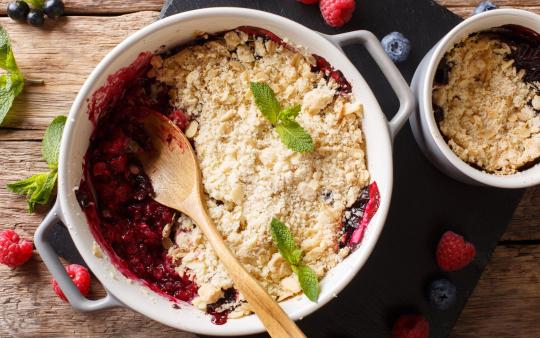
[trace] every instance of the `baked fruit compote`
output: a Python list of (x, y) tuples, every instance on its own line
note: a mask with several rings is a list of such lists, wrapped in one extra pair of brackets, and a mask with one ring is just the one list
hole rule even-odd
[[(303, 254), (302, 261), (315, 271), (319, 279), (340, 262), (363, 240), (369, 222), (379, 206), (379, 192), (375, 183), (371, 183), (366, 164), (365, 145), (362, 129), (363, 105), (354, 98), (345, 76), (321, 57), (310, 54), (267, 31), (251, 27), (241, 27), (224, 33), (200, 36), (192, 43), (162, 55), (144, 53), (130, 66), (112, 75), (106, 86), (98, 90), (89, 104), (89, 116), (96, 126), (85, 158), (84, 173), (77, 195), (98, 243), (127, 277), (137, 279), (174, 301), (185, 301), (213, 315), (216, 324), (252, 313), (249, 305), (235, 288), (225, 269), (200, 231), (188, 217), (154, 201), (152, 185), (137, 156), (150, 151), (148, 138), (139, 122), (140, 116), (152, 110), (166, 115), (182, 129), (193, 144), (202, 174), (208, 210), (227, 244), (244, 267), (278, 302), (302, 293), (298, 279), (273, 243), (269, 229), (270, 220), (275, 217), (287, 224)], [(264, 82), (272, 88), (279, 102), (301, 105), (296, 121), (312, 136), (315, 151), (302, 153), (287, 148), (281, 141), (272, 125), (262, 116), (250, 91), (250, 82)]]

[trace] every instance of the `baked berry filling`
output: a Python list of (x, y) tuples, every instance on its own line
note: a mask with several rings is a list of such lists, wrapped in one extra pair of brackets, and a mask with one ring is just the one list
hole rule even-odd
[[(189, 115), (171, 105), (170, 88), (148, 75), (152, 53), (142, 53), (131, 66), (122, 69), (109, 77), (106, 85), (98, 90), (89, 104), (89, 117), (96, 126), (85, 157), (84, 175), (76, 192), (78, 201), (86, 216), (95, 238), (121, 272), (129, 278), (140, 280), (150, 288), (174, 301), (174, 308), (178, 307), (177, 301), (191, 302), (196, 296), (199, 288), (190, 273), (179, 274), (176, 270), (177, 264), (168, 255), (168, 249), (174, 240), (174, 233), (171, 229), (179, 213), (154, 201), (152, 185), (138, 158), (141, 153), (154, 151), (149, 147), (148, 136), (139, 124), (140, 116), (152, 111), (160, 112), (171, 119), (180, 129), (185, 130), (191, 122)], [(340, 247), (349, 247), (353, 249), (362, 241), (369, 222), (377, 210), (379, 203), (379, 193), (376, 183), (372, 184), (362, 190), (356, 203), (344, 211), (341, 226), (338, 233)], [(233, 287), (223, 291), (223, 296), (213, 303), (206, 306), (206, 312), (212, 316), (213, 323), (220, 325), (225, 323), (231, 310), (229, 305), (238, 300), (238, 293)], [(336, 95), (344, 95), (350, 92), (350, 85), (341, 72), (336, 70), (322, 57), (314, 56), (317, 64), (311, 68), (313, 72), (323, 72), (327, 79), (332, 78), (340, 87)], [(239, 30), (285, 45), (281, 39), (270, 32), (251, 27), (241, 27)], [(332, 201), (332, 192), (325, 190), (324, 201)]]

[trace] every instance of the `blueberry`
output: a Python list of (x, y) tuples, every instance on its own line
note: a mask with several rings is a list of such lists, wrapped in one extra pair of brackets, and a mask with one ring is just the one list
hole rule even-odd
[(14, 20), (20, 21), (24, 21), (26, 18), (28, 14), (30, 9), (27, 3), (23, 1), (13, 1), (8, 4), (7, 9), (7, 13), (10, 18)]
[(495, 5), (490, 1), (483, 1), (475, 8), (474, 13), (475, 14), (480, 14), (480, 13), (492, 10), (497, 9), (497, 6)]
[(44, 11), (46, 15), (50, 18), (55, 19), (63, 15), (64, 13), (64, 4), (62, 0), (47, 0), (44, 5)]
[(455, 302), (456, 298), (456, 287), (447, 279), (439, 279), (432, 282), (429, 289), (429, 296), (430, 302), (436, 309), (443, 310), (447, 309)]
[(402, 34), (398, 32), (392, 32), (383, 38), (381, 42), (383, 47), (385, 51), (392, 60), (396, 63), (404, 62), (408, 57), (410, 53), (411, 49), (411, 45), (409, 40)]
[(27, 16), (27, 22), (32, 26), (38, 27), (43, 26), (45, 20), (43, 11), (38, 9), (31, 9)]

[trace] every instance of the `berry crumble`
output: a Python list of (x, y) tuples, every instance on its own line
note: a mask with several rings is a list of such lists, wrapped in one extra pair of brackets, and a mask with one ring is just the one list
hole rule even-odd
[[(303, 262), (315, 271), (319, 279), (340, 262), (361, 242), (370, 219), (378, 208), (379, 195), (376, 183), (371, 183), (367, 168), (362, 124), (363, 106), (351, 95), (350, 86), (341, 72), (335, 70), (321, 57), (310, 54), (267, 31), (251, 27), (240, 27), (234, 30), (214, 35), (204, 34), (190, 44), (161, 55), (141, 54), (133, 69), (120, 70), (121, 78), (108, 81), (126, 88), (103, 89), (90, 104), (90, 115), (96, 126), (85, 160), (85, 175), (76, 194), (98, 242), (126, 276), (139, 279), (151, 288), (173, 299), (186, 301), (213, 315), (216, 324), (252, 313), (249, 305), (235, 288), (225, 269), (196, 225), (187, 217), (154, 201), (152, 185), (137, 157), (141, 152), (150, 151), (145, 131), (137, 122), (140, 115), (152, 110), (161, 112), (177, 124), (191, 141), (199, 161), (208, 210), (230, 249), (250, 274), (279, 302), (302, 292), (296, 276), (273, 244), (269, 229), (273, 216), (285, 221), (303, 253)], [(282, 143), (272, 125), (261, 115), (250, 90), (250, 82), (267, 82), (280, 102), (302, 105), (296, 120), (311, 135), (314, 145), (313, 152), (294, 152)], [(113, 97), (103, 100), (109, 92)]]
[(538, 163), (540, 155), (540, 35), (519, 26), (506, 26), (500, 28), (471, 35), (459, 43), (447, 53), (439, 67), (434, 84), (433, 98), (435, 117), (441, 132), (452, 150), (464, 161), (489, 173), (500, 175), (512, 174)]

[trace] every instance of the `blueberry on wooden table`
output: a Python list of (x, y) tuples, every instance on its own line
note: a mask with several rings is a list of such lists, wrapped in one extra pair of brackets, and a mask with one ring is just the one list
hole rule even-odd
[(497, 6), (490, 1), (482, 1), (475, 9), (473, 13), (474, 14), (479, 14), (488, 11), (492, 10), (497, 9)]
[(23, 1), (14, 1), (9, 3), (8, 2), (7, 10), (7, 14), (11, 19), (19, 21), (25, 21), (30, 9), (27, 3)]
[(43, 11), (39, 9), (31, 9), (27, 16), (27, 22), (32, 26), (39, 27), (43, 26), (45, 20)]
[(55, 19), (63, 15), (65, 7), (63, 1), (61, 0), (47, 0), (44, 5), (43, 9), (45, 14), (50, 18)]

